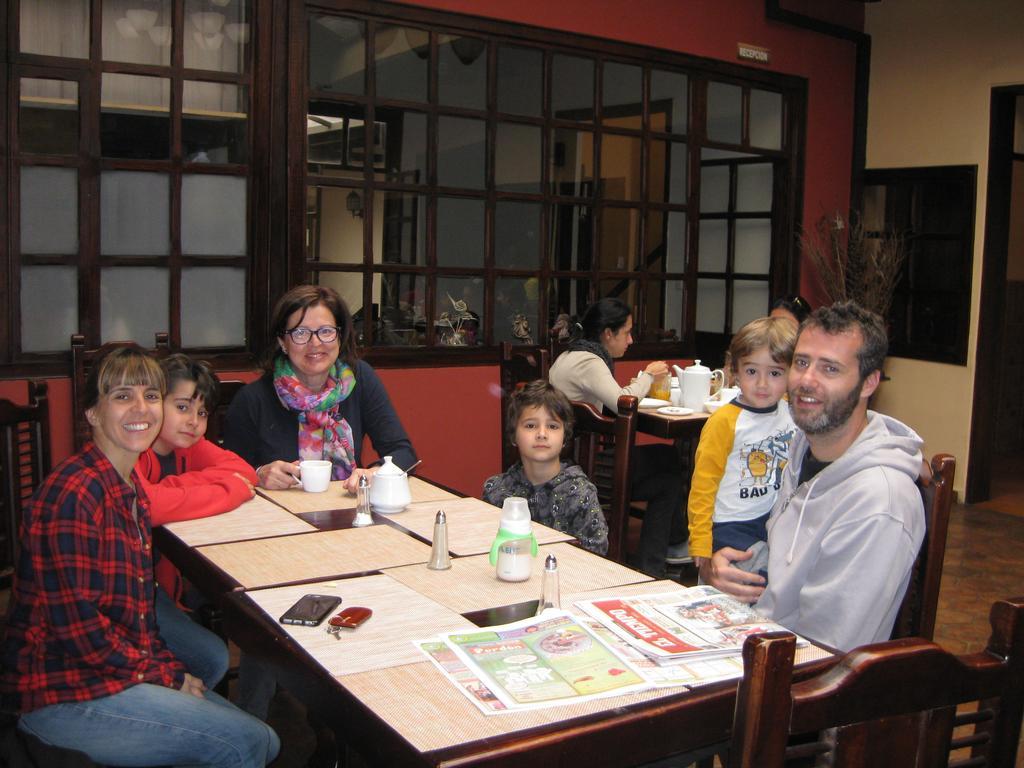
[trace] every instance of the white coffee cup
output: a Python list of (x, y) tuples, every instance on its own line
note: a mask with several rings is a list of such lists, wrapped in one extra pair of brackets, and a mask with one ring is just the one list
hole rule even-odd
[(299, 463), (301, 484), (304, 491), (314, 493), (325, 492), (328, 488), (330, 483), (332, 470), (332, 462), (324, 460), (304, 460)]

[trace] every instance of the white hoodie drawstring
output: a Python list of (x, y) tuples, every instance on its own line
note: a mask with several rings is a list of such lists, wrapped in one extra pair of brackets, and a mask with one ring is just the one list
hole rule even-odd
[(786, 557), (786, 561), (787, 565), (791, 564), (793, 559), (796, 546), (804, 514), (804, 509), (807, 501), (810, 497), (814, 487), (820, 476), (819, 473), (811, 482), (804, 500), (801, 504), (797, 523), (791, 544)]

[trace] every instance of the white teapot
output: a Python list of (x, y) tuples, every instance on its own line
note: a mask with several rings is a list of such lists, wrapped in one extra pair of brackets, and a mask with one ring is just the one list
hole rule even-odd
[(374, 475), (369, 490), (369, 500), (373, 511), (383, 514), (393, 514), (402, 511), (412, 501), (407, 473), (393, 463), (391, 456), (385, 456), (382, 465)]
[(673, 366), (679, 381), (681, 396), (681, 406), (692, 409), (696, 412), (703, 410), (705, 401), (710, 397), (712, 383), (717, 377), (720, 387), (724, 380), (724, 375), (721, 369), (712, 370), (702, 365), (699, 359), (692, 365), (683, 370), (678, 366)]

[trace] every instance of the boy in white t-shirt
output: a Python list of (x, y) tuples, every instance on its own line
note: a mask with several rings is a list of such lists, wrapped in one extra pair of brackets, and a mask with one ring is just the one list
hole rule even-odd
[(697, 564), (724, 546), (753, 551), (751, 559), (735, 562), (736, 567), (766, 575), (767, 559), (767, 520), (774, 503), (784, 467), (788, 461), (788, 449), (795, 428), (787, 402), (783, 400), (797, 331), (788, 319), (764, 317), (750, 322), (734, 335), (729, 350), (733, 377), (742, 394), (711, 415), (702, 431), (697, 451), (688, 504), (690, 551)]

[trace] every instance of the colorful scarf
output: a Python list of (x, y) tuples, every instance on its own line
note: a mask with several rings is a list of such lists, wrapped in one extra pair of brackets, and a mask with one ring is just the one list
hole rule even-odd
[(350, 395), (356, 384), (353, 370), (340, 359), (335, 362), (321, 392), (311, 392), (297, 377), (289, 359), (283, 356), (278, 358), (274, 370), (274, 388), (281, 403), (290, 410), (298, 412), (299, 431), (298, 436), (298, 451), (300, 460), (329, 460), (333, 463), (333, 479), (347, 479), (356, 465), (352, 429), (344, 418), (338, 418), (340, 404)]

